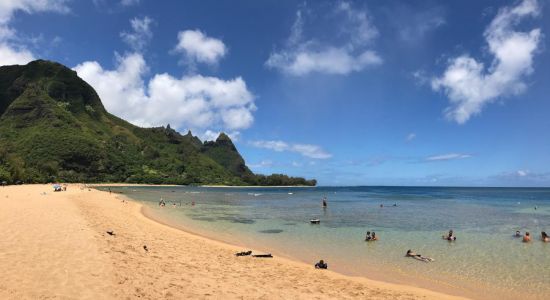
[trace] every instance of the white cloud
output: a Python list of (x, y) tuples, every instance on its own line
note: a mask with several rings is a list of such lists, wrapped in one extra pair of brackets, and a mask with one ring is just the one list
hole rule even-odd
[(320, 146), (308, 144), (289, 144), (283, 141), (252, 141), (250, 144), (255, 147), (260, 148), (268, 149), (279, 152), (289, 151), (301, 154), (303, 156), (316, 159), (327, 159), (333, 156), (321, 148)]
[(177, 129), (209, 129), (214, 128), (236, 130), (248, 128), (253, 122), (252, 112), (256, 109), (253, 96), (248, 89), (244, 80), (240, 77), (228, 80), (212, 77), (197, 75), (176, 78), (166, 73), (156, 74), (146, 83), (143, 79), (148, 70), (146, 63), (142, 55), (138, 53), (132, 53), (117, 57), (117, 64), (115, 70), (106, 70), (98, 62), (90, 61), (80, 64), (74, 68), (80, 76), (95, 88), (106, 108), (110, 112), (140, 126), (157, 126), (170, 124)]
[(281, 152), (285, 151), (289, 149), (289, 145), (286, 143), (282, 141), (254, 141), (250, 143), (257, 148), (262, 148), (269, 149), (274, 151)]
[(432, 88), (437, 91), (442, 91), (448, 96), (451, 105), (446, 109), (446, 116), (460, 124), (465, 123), (472, 116), (480, 113), (483, 107), (500, 97), (519, 94), (526, 90), (526, 85), (523, 78), (533, 72), (533, 58), (538, 49), (542, 31), (538, 28), (525, 32), (515, 31), (513, 27), (526, 17), (533, 17), (539, 14), (540, 9), (536, 0), (525, 0), (513, 7), (505, 7), (501, 9), (484, 32), (484, 36), (489, 46), (489, 52), (495, 57), (487, 69), (482, 62), (478, 61), (466, 54), (450, 60), (447, 68), (442, 76), (432, 80)]
[(334, 25), (339, 29), (338, 35), (346, 36), (345, 41), (336, 45), (319, 42), (313, 38), (308, 40), (303, 38), (304, 24), (304, 13), (300, 9), (296, 14), (296, 19), (293, 25), (285, 47), (280, 51), (272, 53), (266, 62), (266, 66), (273, 68), (294, 76), (302, 76), (312, 73), (320, 73), (344, 75), (352, 72), (361, 71), (367, 67), (382, 64), (382, 59), (375, 51), (368, 48), (369, 43), (378, 35), (378, 31), (371, 23), (365, 11), (353, 7), (347, 2), (340, 2), (335, 9), (339, 24)]
[(0, 65), (8, 65), (21, 64), (25, 64), (33, 60), (34, 60), (34, 56), (29, 50), (25, 49), (16, 49), (9, 45), (4, 43), (0, 43)]
[(178, 32), (178, 43), (175, 48), (174, 51), (184, 54), (189, 62), (194, 63), (196, 62), (210, 64), (216, 64), (227, 53), (227, 49), (224, 43), (218, 39), (209, 37), (199, 30), (187, 30)]
[(146, 16), (142, 18), (134, 18), (130, 20), (132, 32), (121, 32), (120, 35), (123, 41), (129, 45), (134, 51), (141, 51), (145, 48), (152, 38), (153, 34), (150, 27), (153, 21), (151, 18)]
[(11, 21), (15, 12), (20, 11), (30, 14), (38, 12), (44, 12), (49, 11), (61, 13), (66, 13), (70, 11), (66, 4), (67, 0), (2, 0), (0, 3), (0, 65), (25, 64), (35, 59), (31, 51), (24, 46), (13, 41), (17, 39), (15, 30), (8, 26)]
[(299, 153), (304, 156), (311, 158), (318, 159), (327, 159), (333, 156), (329, 153), (323, 150), (320, 146), (307, 144), (295, 144), (291, 146), (291, 151)]
[(530, 173), (527, 171), (523, 170), (519, 170), (516, 172), (518, 176), (523, 177), (527, 176)]
[(425, 160), (428, 161), (442, 161), (460, 159), (469, 158), (472, 156), (468, 154), (452, 153), (448, 153), (450, 154), (446, 154), (431, 156), (426, 158)]
[(70, 11), (66, 4), (69, 0), (2, 0), (0, 3), (0, 25), (6, 25), (10, 21), (13, 16), (14, 12), (18, 10), (23, 11), (29, 14), (37, 12), (53, 11), (54, 12), (66, 13)]
[(416, 138), (416, 134), (414, 133), (409, 133), (406, 138), (406, 141), (409, 142), (415, 139)]

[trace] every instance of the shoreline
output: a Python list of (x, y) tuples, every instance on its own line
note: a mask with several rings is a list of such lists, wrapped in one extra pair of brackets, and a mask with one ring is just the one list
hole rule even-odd
[[(460, 299), (502, 299), (497, 294), (490, 297), (479, 297), (479, 289), (472, 289), (471, 285), (467, 288), (459, 285), (452, 285), (446, 282), (426, 277), (415, 277), (416, 275), (405, 273), (399, 270), (388, 271), (386, 265), (382, 269), (370, 270), (369, 275), (354, 272), (346, 271), (345, 267), (334, 267), (334, 263), (330, 272), (346, 278), (357, 280), (363, 280), (383, 284), (393, 285), (423, 290), (451, 297), (456, 297)], [(279, 249), (255, 243), (251, 243), (231, 241), (223, 237), (215, 237), (207, 232), (203, 233), (199, 231), (166, 219), (154, 213), (154, 210), (125, 195), (121, 196), (140, 205), (140, 212), (145, 217), (152, 221), (176, 230), (224, 245), (235, 248), (235, 252), (246, 251), (250, 250), (254, 252), (269, 253), (273, 254), (276, 259), (281, 259), (301, 266), (305, 268), (312, 268), (313, 263), (306, 261), (298, 256), (291, 254)], [(445, 299), (440, 296), (440, 299)]]
[[(91, 187), (99, 186), (97, 187), (111, 186), (122, 187), (120, 186), (137, 187), (143, 186), (148, 187), (195, 187), (218, 188), (315, 188), (318, 186), (307, 186), (303, 185), (291, 186), (255, 186), (249, 185), (241, 186), (219, 185), (195, 185), (197, 186), (189, 185), (182, 185), (160, 184), (139, 184), (117, 183), (95, 183), (91, 184), (86, 184)], [(71, 183), (74, 184), (76, 183)]]
[[(0, 263), (5, 267), (0, 270), (0, 274), (4, 279), (0, 284), (0, 298), (9, 299), (32, 298), (147, 298), (151, 299), (214, 298), (242, 299), (273, 298), (295, 299), (299, 298), (340, 299), (349, 298), (398, 299), (465, 299), (413, 286), (396, 284), (340, 274), (330, 270), (315, 270), (311, 265), (277, 256), (271, 259), (262, 259), (247, 257), (235, 257), (234, 253), (242, 251), (241, 247), (200, 236), (158, 222), (141, 213), (143, 205), (124, 196), (94, 189), (88, 190), (82, 185), (70, 184), (67, 192), (53, 193), (50, 185), (25, 185), (0, 188), (0, 225), (11, 229), (10, 235), (0, 241)], [(117, 235), (109, 236), (104, 232), (112, 230)]]

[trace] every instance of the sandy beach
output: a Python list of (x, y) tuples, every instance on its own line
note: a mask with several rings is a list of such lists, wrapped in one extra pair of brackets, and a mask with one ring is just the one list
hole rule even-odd
[[(3, 233), (0, 242), (0, 299), (7, 299), (269, 299), (460, 299), (455, 297), (411, 286), (391, 284), (362, 278), (345, 276), (326, 270), (316, 270), (312, 266), (282, 258), (234, 257), (235, 252), (248, 250), (201, 237), (158, 223), (144, 216), (138, 203), (124, 200), (121, 195), (84, 188), (79, 185), (69, 185), (68, 191), (54, 193), (50, 185), (24, 185), (0, 188), (0, 224)], [(113, 231), (114, 235), (109, 235), (106, 231)]]

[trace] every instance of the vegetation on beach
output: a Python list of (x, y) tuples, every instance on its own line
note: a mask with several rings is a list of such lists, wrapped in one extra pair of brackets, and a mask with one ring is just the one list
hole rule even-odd
[(19, 181), (33, 183), (60, 181), (65, 182), (115, 182), (169, 184), (275, 185), (315, 185), (317, 181), (277, 174), (267, 176), (254, 174), (246, 165), (230, 138), (222, 132), (216, 141), (202, 142), (190, 132), (184, 136), (169, 127), (139, 128), (107, 112), (93, 88), (77, 76), (76, 72), (60, 64), (41, 60), (22, 66), (0, 66), (0, 181), (14, 182)]

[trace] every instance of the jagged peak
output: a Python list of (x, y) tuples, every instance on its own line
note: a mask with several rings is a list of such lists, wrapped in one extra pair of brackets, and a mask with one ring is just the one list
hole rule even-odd
[(227, 141), (232, 142), (231, 138), (226, 134), (223, 132), (221, 132), (216, 140), (216, 142), (220, 142)]

